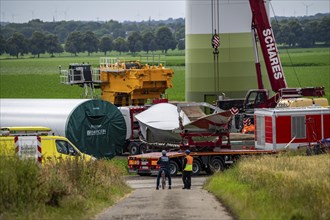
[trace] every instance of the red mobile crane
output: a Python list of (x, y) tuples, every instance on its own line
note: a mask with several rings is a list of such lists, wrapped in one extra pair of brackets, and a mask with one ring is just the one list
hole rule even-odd
[[(234, 102), (231, 99), (231, 103), (235, 103), (235, 104), (226, 104), (226, 100), (218, 101), (218, 105), (220, 108), (227, 109), (232, 107), (236, 104), (239, 109), (240, 108), (242, 112), (252, 113), (254, 108), (274, 108), (280, 99), (291, 98), (296, 98), (306, 96), (320, 97), (325, 96), (324, 87), (289, 88), (288, 87), (285, 78), (274, 36), (266, 11), (264, 0), (249, 0), (252, 14), (252, 34), (254, 41), (255, 61), (258, 89), (253, 89), (248, 91), (243, 102), (244, 103)], [(261, 72), (260, 64), (257, 47), (257, 38), (259, 41), (272, 91), (276, 93), (273, 97), (269, 97), (268, 91), (264, 87)]]
[[(242, 111), (246, 112), (255, 108), (261, 108), (265, 107), (269, 108), (276, 107), (277, 101), (281, 98), (289, 98), (305, 96), (324, 96), (324, 87), (298, 88), (288, 88), (284, 75), (279, 56), (272, 29), (267, 16), (264, 0), (249, 0), (252, 13), (252, 24), (253, 36), (255, 40), (256, 64), (258, 86), (258, 90), (249, 90), (244, 101)], [(205, 171), (208, 173), (214, 171), (219, 171), (230, 165), (244, 155), (248, 155), (271, 154), (277, 152), (273, 150), (241, 149), (236, 150), (230, 149), (229, 131), (213, 131), (212, 135), (219, 136), (220, 142), (213, 143), (203, 142), (191, 141), (193, 136), (209, 136), (210, 132), (196, 132), (183, 129), (181, 133), (182, 140), (188, 140), (187, 144), (180, 145), (180, 150), (175, 152), (169, 152), (168, 155), (170, 159), (171, 174), (174, 175), (181, 170), (182, 160), (185, 156), (182, 150), (189, 148), (193, 151), (190, 155), (194, 157), (193, 168), (193, 174), (197, 175), (201, 171)], [(129, 172), (135, 172), (141, 175), (145, 175), (159, 172), (159, 168), (157, 164), (157, 159), (162, 155), (158, 152), (144, 154), (131, 156), (128, 157), (128, 164)], [(259, 38), (262, 51), (265, 62), (268, 75), (271, 84), (272, 90), (276, 93), (273, 97), (269, 97), (268, 92), (264, 87), (262, 82), (260, 64), (257, 54), (256, 40), (257, 36)], [(215, 33), (212, 39), (213, 47), (219, 40), (219, 35)], [(226, 110), (236, 106), (227, 104), (226, 108), (221, 107), (221, 103), (227, 100), (222, 100), (218, 106)], [(222, 136), (228, 137), (227, 144), (222, 143)], [(216, 45), (214, 53), (216, 57), (219, 52)], [(207, 151), (202, 150), (209, 146)], [(216, 147), (221, 149), (213, 150)]]

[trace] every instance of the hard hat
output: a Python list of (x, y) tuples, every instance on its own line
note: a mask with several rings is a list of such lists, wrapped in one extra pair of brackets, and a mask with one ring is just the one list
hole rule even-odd
[(162, 155), (166, 156), (164, 155), (166, 155), (166, 150), (162, 150)]
[(185, 153), (188, 154), (190, 153), (190, 150), (186, 150)]

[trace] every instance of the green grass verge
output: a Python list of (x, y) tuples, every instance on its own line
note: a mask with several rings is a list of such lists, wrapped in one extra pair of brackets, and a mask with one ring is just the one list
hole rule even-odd
[(127, 175), (129, 174), (128, 171), (127, 161), (127, 157), (123, 157), (119, 156), (120, 157), (115, 157), (107, 162), (110, 162), (108, 163), (114, 165), (121, 171), (123, 175)]
[(81, 161), (63, 161), (59, 163), (48, 164), (40, 169), (34, 161), (25, 160), (21, 160), (16, 157), (6, 157), (2, 156), (0, 163), (0, 219), (91, 219), (105, 209), (112, 205), (127, 194), (132, 191), (125, 183), (123, 179), (123, 165), (118, 158), (113, 161), (103, 160), (99, 160), (92, 163), (84, 163)]
[(326, 155), (314, 156), (310, 157), (304, 156), (291, 156), (276, 156), (254, 157), (243, 159), (233, 168), (217, 174), (210, 178), (204, 187), (212, 193), (222, 201), (238, 219), (330, 219), (330, 212), (328, 206), (330, 202), (330, 184), (329, 179), (330, 173), (329, 166), (330, 156)]

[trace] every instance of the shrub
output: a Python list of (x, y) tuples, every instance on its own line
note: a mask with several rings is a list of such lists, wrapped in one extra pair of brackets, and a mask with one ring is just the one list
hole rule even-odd
[[(0, 165), (0, 215), (7, 214), (10, 218), (13, 213), (17, 213), (22, 216), (31, 215), (35, 217), (36, 210), (45, 210), (51, 207), (58, 208), (68, 209), (68, 207), (79, 207), (76, 211), (83, 215), (84, 212), (89, 212), (88, 205), (94, 198), (104, 201), (108, 201), (110, 205), (118, 196), (122, 196), (129, 191), (123, 180), (121, 170), (112, 164), (102, 160), (91, 162), (84, 162), (80, 160), (69, 160), (50, 163), (40, 168), (33, 160), (21, 160), (16, 157), (2, 157)], [(41, 213), (37, 218), (44, 218)]]

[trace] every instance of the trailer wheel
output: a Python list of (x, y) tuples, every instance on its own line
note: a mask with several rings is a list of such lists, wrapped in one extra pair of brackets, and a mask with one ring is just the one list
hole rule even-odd
[(199, 161), (195, 159), (194, 161), (193, 159), (193, 162), (192, 175), (196, 176), (200, 173), (201, 169), (201, 165), (200, 161)]
[(129, 145), (129, 147), (128, 147), (130, 155), (134, 155), (138, 154), (139, 150), (139, 147), (137, 143), (133, 142), (132, 141)]
[(146, 153), (148, 148), (146, 144), (142, 143), (139, 145), (140, 151), (141, 155), (142, 154)]
[(174, 161), (171, 160), (170, 163), (170, 174), (171, 176), (175, 176), (177, 174), (178, 170), (178, 164)]
[(211, 166), (208, 166), (205, 170), (207, 174), (212, 175), (213, 173), (213, 168), (212, 170)]
[(213, 158), (211, 161), (210, 167), (211, 166), (212, 173), (219, 172), (224, 170), (224, 165), (223, 161), (219, 158)]

